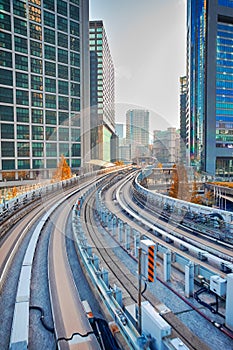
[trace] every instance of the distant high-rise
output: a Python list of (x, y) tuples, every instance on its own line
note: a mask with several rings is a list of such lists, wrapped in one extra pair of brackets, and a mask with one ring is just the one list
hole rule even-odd
[(182, 76), (184, 77), (180, 77), (180, 159), (185, 165), (186, 163), (186, 105), (187, 91), (187, 87), (186, 76)]
[(90, 82), (91, 126), (91, 157), (94, 158), (109, 161), (118, 157), (114, 154), (115, 150), (115, 99), (114, 76), (114, 67), (108, 43), (105, 29), (102, 20), (98, 21), (90, 21), (89, 37), (90, 49)]
[(166, 130), (160, 131), (162, 130), (154, 130), (153, 133), (153, 155), (158, 161), (164, 165), (173, 165), (179, 162), (180, 154), (180, 137), (179, 133), (176, 129), (176, 128), (171, 127)]
[(233, 1), (227, 0), (188, 0), (187, 13), (187, 122), (187, 135), (191, 164), (197, 167), (197, 169), (207, 172), (211, 174), (233, 176), (233, 159), (232, 155), (233, 149), (233, 61), (232, 57), (233, 33)]
[(35, 178), (39, 173), (43, 176), (49, 176), (52, 169), (56, 168), (61, 154), (65, 156), (70, 166), (75, 170), (84, 164), (90, 148), (90, 141), (86, 132), (90, 128), (88, 114), (83, 115), (83, 111), (89, 106), (89, 49), (88, 45), (89, 27), (89, 0), (19, 0), (15, 1), (1, 0), (0, 5), (1, 20), (0, 25), (1, 30), (0, 89), (0, 141), (1, 145), (0, 170), (0, 177), (17, 178), (24, 177)]
[[(133, 110), (128, 110), (126, 114), (126, 140), (130, 145), (131, 143), (131, 157), (133, 158), (142, 155), (141, 153), (145, 153), (148, 149), (149, 143), (149, 112), (148, 110), (138, 109), (131, 109)], [(144, 152), (143, 151), (144, 148)]]

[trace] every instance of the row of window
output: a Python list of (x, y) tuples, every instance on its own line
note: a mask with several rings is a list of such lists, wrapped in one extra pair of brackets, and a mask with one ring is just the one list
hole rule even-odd
[[(44, 168), (49, 169), (53, 169), (57, 168), (57, 159), (47, 159), (45, 163), (43, 159), (33, 159), (32, 162), (32, 169), (42, 169)], [(16, 168), (16, 163), (14, 159), (2, 159), (2, 170), (15, 170)], [(18, 159), (17, 162), (17, 169), (20, 170), (25, 170), (30, 169), (30, 160), (28, 159)], [(81, 160), (72, 158), (71, 161), (71, 167), (76, 168), (81, 166)], [(70, 164), (69, 159), (67, 159), (67, 163)]]
[[(41, 109), (31, 109), (31, 122), (35, 124), (42, 124), (47, 123), (45, 124), (60, 125), (64, 124), (68, 125), (70, 120), (71, 125), (74, 126), (80, 127), (80, 119), (79, 115), (69, 116), (71, 115), (67, 112), (58, 111), (58, 124), (57, 121), (57, 112), (52, 110), (45, 110), (45, 121), (44, 118), (44, 111)], [(1, 104), (0, 107), (0, 121), (14, 122), (14, 112), (13, 107)], [(25, 108), (17, 107), (16, 110), (16, 118), (17, 122), (28, 123), (30, 122), (29, 113), (29, 108)]]
[(232, 38), (232, 31), (227, 28), (226, 30), (228, 30), (228, 32), (218, 30), (217, 32), (217, 36), (223, 38)]
[(233, 89), (233, 81), (217, 80), (216, 83), (216, 87), (218, 88), (222, 88)]
[[(75, 51), (79, 51), (80, 49), (80, 41), (78, 37), (73, 36), (58, 32), (56, 36), (56, 31), (49, 29), (51, 28), (44, 28), (44, 42), (64, 48), (68, 48), (69, 46), (69, 49)], [(0, 37), (1, 47), (7, 49), (12, 50), (12, 35), (1, 31), (0, 33)], [(42, 32), (36, 28), (32, 28), (34, 29), (30, 32), (30, 38), (42, 41)], [(26, 48), (27, 32), (24, 36), (26, 37), (26, 38), (21, 38), (22, 43), (25, 47), (24, 49), (26, 52)], [(18, 47), (18, 43), (16, 40), (15, 44), (16, 48)], [(22, 35), (23, 35), (22, 33), (18, 33), (18, 31), (15, 32)], [(16, 39), (19, 41), (20, 39)]]
[[(217, 65), (216, 68), (217, 73), (222, 73), (222, 72), (226, 74), (229, 73), (233, 74), (233, 65), (230, 67), (224, 67), (221, 65)], [(216, 62), (219, 63), (219, 61)]]
[[(79, 20), (79, 6), (79, 0), (70, 0), (69, 8), (67, 2), (68, 1), (58, 0), (57, 0), (57, 4), (56, 8), (53, 0), (45, 0), (47, 1), (43, 1), (43, 4), (44, 8), (53, 11), (57, 12), (57, 13), (67, 17), (68, 13), (68, 7), (69, 9), (69, 17), (75, 20)], [(17, 0), (13, 2), (13, 13), (18, 16), (25, 18), (27, 18), (28, 15), (27, 10), (27, 6), (26, 2), (18, 1)], [(40, 19), (41, 10), (40, 8), (32, 5), (29, 5), (29, 13), (30, 19), (38, 22), (39, 17)], [(1, 1), (0, 6), (0, 10), (3, 10), (7, 12), (10, 12), (10, 2), (5, 1)], [(39, 0), (36, 5), (41, 5)]]
[[(50, 94), (45, 94), (45, 108), (53, 109), (68, 110), (79, 112), (80, 110), (80, 98), (71, 98), (64, 96), (58, 96)], [(0, 87), (0, 102), (14, 104), (13, 93), (13, 89)], [(22, 105), (29, 106), (29, 92), (25, 90), (16, 90), (16, 101), (17, 105)], [(31, 92), (31, 98), (30, 105), (33, 107), (43, 107), (44, 104), (43, 99), (44, 97), (42, 93), (35, 92)]]
[[(58, 49), (56, 55), (56, 51), (54, 47), (45, 44), (45, 53), (44, 58), (50, 60), (57, 61), (60, 63), (69, 64), (70, 66), (79, 67), (80, 65), (80, 54), (75, 52), (69, 52), (63, 49)], [(29, 60), (28, 56), (21, 55), (19, 54), (15, 54), (15, 68), (17, 69), (24, 70), (28, 71), (28, 64)], [(0, 50), (0, 66), (9, 67), (13, 68), (12, 61), (12, 53), (10, 52)], [(42, 60), (31, 57), (30, 61), (31, 63), (31, 72), (38, 73), (42, 74)], [(24, 52), (24, 45), (20, 46), (20, 50), (17, 52), (27, 53), (27, 48)], [(55, 63), (52, 63), (56, 73), (55, 67), (56, 67)], [(38, 54), (42, 54), (41, 48)], [(41, 55), (37, 55), (37, 57), (41, 57)], [(70, 59), (68, 62), (68, 57)], [(49, 64), (47, 62), (47, 67)], [(45, 68), (46, 70), (46, 63)], [(63, 67), (65, 66), (60, 66)]]
[[(7, 142), (1, 141), (1, 157), (4, 158), (8, 157), (13, 158), (16, 156), (19, 157), (28, 157), (32, 156), (33, 157), (56, 157), (63, 153), (67, 157), (72, 156), (77, 157), (81, 156), (81, 144), (79, 143), (70, 145), (66, 143), (46, 143), (46, 145), (43, 143), (33, 142), (31, 145), (31, 153), (30, 150), (30, 142), (17, 142), (17, 145), (13, 142)], [(14, 149), (16, 145), (16, 150)]]
[(216, 121), (218, 122), (222, 122), (233, 123), (233, 117), (232, 113), (230, 114), (228, 115), (230, 116), (223, 116), (222, 114), (216, 115)]
[[(31, 126), (22, 124), (17, 124), (14, 128), (14, 124), (1, 124), (1, 139), (15, 139), (19, 139), (30, 140), (28, 139), (37, 140), (51, 140), (56, 141), (57, 139), (60, 141), (65, 141), (80, 142), (80, 129), (71, 129), (63, 127), (59, 127), (58, 132), (56, 128), (53, 127), (32, 125)], [(45, 130), (45, 135), (43, 134)], [(31, 131), (31, 136), (30, 134)]]

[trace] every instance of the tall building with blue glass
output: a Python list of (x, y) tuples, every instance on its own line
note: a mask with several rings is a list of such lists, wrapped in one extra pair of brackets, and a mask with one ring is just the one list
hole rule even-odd
[(233, 42), (233, 1), (229, 0), (188, 0), (187, 7), (187, 118), (186, 122), (187, 130), (187, 146), (190, 156), (191, 165), (195, 166), (202, 171), (220, 176), (233, 176), (233, 52), (232, 48)]
[(0, 179), (5, 178), (37, 177), (39, 173), (46, 178), (56, 168), (61, 154), (65, 156), (71, 167), (76, 170), (85, 163), (85, 154), (88, 154), (90, 147), (90, 140), (86, 140), (90, 126), (87, 113), (83, 113), (89, 105), (89, 47), (88, 43), (89, 31), (89, 0), (0, 0), (0, 143)]

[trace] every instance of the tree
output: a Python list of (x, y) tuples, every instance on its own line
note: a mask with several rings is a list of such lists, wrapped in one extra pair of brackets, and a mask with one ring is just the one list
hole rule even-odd
[(53, 178), (52, 180), (56, 181), (60, 181), (68, 179), (72, 177), (72, 175), (70, 167), (67, 163), (66, 159), (65, 159), (64, 155), (61, 155), (61, 158), (57, 168), (53, 176)]
[(13, 198), (17, 196), (18, 192), (17, 188), (14, 186), (12, 189), (12, 196)]
[(210, 190), (209, 190), (205, 192), (205, 198), (207, 207), (208, 206), (212, 206), (214, 201), (214, 196), (212, 191)]
[(198, 190), (196, 182), (196, 179), (194, 179), (192, 191), (191, 198), (190, 202), (191, 201), (193, 203), (198, 204), (202, 204), (202, 198), (199, 194), (198, 196)]
[(169, 191), (169, 196), (174, 198), (178, 198), (178, 186), (179, 188), (178, 184), (179, 182), (178, 180), (178, 176), (177, 172), (176, 165), (173, 165), (172, 176), (172, 181)]
[(169, 196), (183, 200), (188, 201), (189, 201), (190, 197), (189, 191), (189, 187), (187, 173), (185, 168), (184, 165), (173, 165), (172, 177), (172, 181), (171, 186), (169, 192)]

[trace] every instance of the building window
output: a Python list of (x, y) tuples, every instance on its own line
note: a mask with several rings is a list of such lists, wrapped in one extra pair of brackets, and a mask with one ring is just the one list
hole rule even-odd
[(59, 47), (58, 52), (58, 61), (62, 63), (68, 63), (68, 51), (63, 49), (60, 49)]
[(55, 15), (49, 12), (45, 11), (44, 12), (44, 25), (47, 26), (54, 28), (55, 28)]
[(34, 58), (31, 58), (31, 72), (34, 73), (41, 74), (43, 73), (43, 69), (42, 60)]
[(55, 159), (48, 159), (46, 163), (47, 163), (47, 168), (53, 169), (57, 167), (57, 160)]
[(45, 45), (44, 48), (45, 46), (45, 59), (49, 59), (55, 61), (56, 59), (56, 50), (54, 46)]
[(58, 30), (62, 31), (63, 32), (67, 32), (68, 30), (68, 23), (67, 19), (60, 16), (57, 16), (57, 22)]
[(79, 159), (72, 159), (72, 168), (77, 168), (81, 166), (81, 160)]
[(54, 0), (43, 0), (44, 9), (45, 7), (46, 9), (54, 11)]
[(58, 35), (58, 46), (65, 48), (68, 48), (68, 36), (65, 34), (58, 32), (57, 37)]
[(16, 87), (27, 88), (28, 88), (28, 75), (29, 74), (25, 73), (16, 72)]
[(62, 15), (67, 16), (67, 3), (65, 1), (61, 0), (57, 0), (57, 11), (60, 15), (61, 13)]
[(59, 130), (59, 141), (68, 141), (69, 139), (69, 130), (68, 128), (60, 127)]
[(42, 40), (42, 29), (40, 25), (32, 23), (30, 23), (30, 37), (31, 39)]
[(72, 128), (71, 131), (71, 141), (76, 142), (80, 142), (80, 129), (76, 129)]
[(17, 153), (18, 157), (30, 157), (30, 144), (25, 142), (18, 142), (17, 145)]
[(45, 74), (49, 76), (54, 76), (55, 78), (56, 74), (56, 64), (51, 62), (45, 61)]
[(28, 91), (24, 90), (16, 90), (16, 103), (19, 105), (27, 105), (28, 107), (29, 103), (29, 95)]
[(1, 142), (1, 156), (4, 157), (15, 157), (15, 153), (14, 142)]
[(76, 36), (80, 37), (79, 36), (80, 31), (79, 28), (79, 23), (71, 21), (70, 22), (70, 34)]
[(32, 56), (42, 57), (42, 44), (39, 42), (31, 40), (30, 43), (30, 51)]
[(17, 124), (17, 139), (21, 139), (28, 140), (29, 138), (29, 125), (27, 125)]
[(0, 71), (1, 83), (2, 85), (6, 85), (10, 86), (9, 85), (13, 86), (13, 80), (12, 71), (4, 69), (1, 69), (0, 67)]
[(80, 157), (81, 155), (81, 147), (80, 143), (76, 143), (78, 144), (72, 144), (72, 155), (70, 156), (74, 157), (77, 156), (75, 157)]
[(69, 85), (67, 81), (65, 81), (59, 80), (58, 83), (58, 88), (59, 94), (66, 95), (70, 94), (69, 93), (68, 89)]
[(40, 169), (44, 168), (44, 163), (42, 159), (33, 159), (33, 169)]
[(71, 98), (71, 109), (72, 111), (76, 111), (79, 112), (80, 110), (80, 100), (75, 98)]
[(37, 142), (33, 142), (32, 145), (32, 156), (35, 157), (43, 157), (44, 153), (44, 144), (42, 143)]
[(28, 57), (26, 56), (15, 54), (15, 68), (21, 70), (28, 71)]
[(60, 112), (59, 110), (59, 125), (68, 125), (69, 123), (69, 113), (65, 112)]
[(31, 75), (31, 89), (34, 90), (38, 90), (42, 91), (43, 89), (43, 77), (41, 76)]
[(24, 159), (22, 160), (18, 160), (18, 169), (30, 169), (30, 161), (28, 159)]
[(43, 110), (39, 109), (32, 109), (32, 123), (41, 124), (43, 124)]
[(80, 85), (75, 83), (71, 83), (70, 86), (70, 95), (73, 96), (80, 97)]
[(6, 33), (2, 32), (0, 32), (0, 47), (5, 48), (11, 50), (12, 50), (12, 45), (11, 34)]
[(56, 80), (54, 79), (49, 78), (45, 78), (45, 91), (48, 92), (56, 93)]
[(27, 108), (20, 108), (18, 107), (16, 108), (17, 122), (28, 123), (29, 123), (29, 109)]
[(15, 170), (15, 161), (13, 160), (2, 160), (2, 170)]
[(65, 143), (59, 143), (59, 155), (63, 155), (62, 154), (66, 157), (69, 157), (69, 144)]
[(71, 67), (70, 70), (70, 79), (77, 82), (80, 82), (80, 70), (76, 68)]
[(35, 140), (43, 140), (44, 138), (44, 130), (43, 126), (36, 126), (32, 125), (32, 139)]
[(79, 53), (71, 52), (70, 53), (70, 65), (77, 67), (80, 67), (80, 55)]
[(68, 79), (68, 67), (64, 65), (60, 65), (59, 63), (58, 68), (58, 76), (59, 78)]
[(13, 107), (8, 106), (0, 105), (0, 121), (14, 121), (14, 116)]
[(0, 102), (7, 103), (13, 103), (13, 89), (0, 87)]
[(55, 31), (54, 31), (49, 28), (46, 28), (45, 26), (44, 31), (44, 41), (51, 44), (55, 45)]
[(27, 22), (24, 20), (19, 19), (19, 18), (14, 17), (14, 32), (22, 35), (23, 36), (27, 37)]
[[(28, 17), (27, 16), (27, 5), (25, 1), (13, 1), (13, 10), (14, 14), (24, 18)], [(10, 8), (9, 9), (8, 13), (9, 11), (10, 13)], [(10, 6), (10, 2), (9, 5)]]
[(15, 51), (21, 52), (22, 53), (26, 53), (27, 55), (28, 51), (28, 47), (27, 40), (23, 38), (15, 36), (14, 39), (15, 47)]
[(46, 143), (46, 156), (49, 157), (57, 157), (57, 143)]
[(70, 109), (69, 108), (69, 98), (67, 97), (60, 96), (58, 97), (59, 105), (59, 109), (66, 110)]
[(70, 18), (74, 19), (75, 20), (79, 21), (79, 8), (77, 6), (70, 4)]
[(31, 95), (31, 103), (33, 107), (43, 107), (43, 95), (42, 93), (32, 92)]
[(51, 124), (55, 125), (57, 124), (56, 111), (46, 111), (46, 124)]
[(46, 126), (46, 140), (55, 141), (57, 140), (57, 131), (55, 127), (52, 127)]
[(80, 51), (80, 43), (79, 38), (71, 36), (70, 37), (70, 49), (74, 51)]
[(46, 94), (45, 99), (46, 108), (56, 109), (56, 95), (54, 95)]
[[(12, 54), (9, 52), (7, 52), (0, 50), (0, 65), (6, 67), (12, 67)], [(0, 35), (1, 36), (1, 32)], [(0, 39), (1, 41), (1, 38)]]

